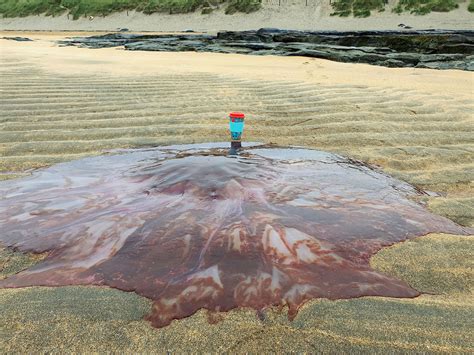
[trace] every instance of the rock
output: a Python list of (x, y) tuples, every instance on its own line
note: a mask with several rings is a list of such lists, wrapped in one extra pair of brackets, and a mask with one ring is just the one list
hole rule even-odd
[(104, 35), (70, 39), (60, 42), (61, 45), (67, 45), (94, 48), (114, 47), (123, 46), (128, 50), (169, 51), (190, 51), (263, 55), (304, 56), (346, 62), (364, 63), (392, 67), (414, 67), (469, 70), (474, 57), (474, 31), (437, 31), (433, 30), (417, 31), (405, 31), (408, 26), (404, 25), (404, 31), (352, 31), (340, 32), (330, 31), (308, 32), (264, 28), (257, 31), (223, 31), (215, 35), (202, 34), (190, 35), (183, 34), (173, 35), (142, 35), (123, 33), (115, 33)]
[(301, 50), (299, 51), (286, 54), (289, 56), (300, 56), (317, 58), (328, 59), (335, 59), (333, 55), (330, 53), (325, 51), (315, 50)]
[(448, 62), (426, 62), (420, 63), (415, 67), (420, 68), (441, 69), (455, 69), (466, 70), (468, 65), (465, 62), (461, 61), (450, 61)]
[(2, 39), (9, 40), (19, 41), (20, 42), (33, 41), (32, 39), (24, 37), (2, 37)]
[(287, 31), (285, 30), (284, 30), (276, 28), (262, 28), (256, 31), (257, 35), (264, 35), (270, 33), (270, 34), (275, 33), (283, 33)]
[(458, 53), (467, 54), (473, 54), (474, 52), (474, 44), (464, 43), (446, 43), (448, 44), (443, 44), (438, 47), (437, 51), (441, 53), (447, 53), (454, 54)]
[(420, 55), (417, 53), (389, 53), (384, 56), (389, 59), (393, 59), (404, 62), (405, 63), (414, 64), (416, 65), (420, 60)]
[(465, 57), (461, 54), (428, 54), (426, 55), (421, 55), (419, 56), (420, 60), (420, 62), (425, 62), (444, 61), (450, 61), (459, 60)]
[(385, 61), (386, 57), (384, 54), (368, 53), (358, 50), (354, 50), (350, 51), (344, 52), (345, 58), (348, 58), (347, 62), (358, 62), (374, 64), (376, 63)]
[(404, 67), (407, 65), (402, 61), (393, 59), (390, 59), (383, 61), (378, 64), (378, 65), (395, 68), (398, 67)]
[(198, 41), (175, 41), (177, 42), (169, 41), (165, 42), (149, 41), (141, 41), (127, 44), (124, 47), (129, 50), (135, 50), (158, 51), (170, 51), (174, 52), (181, 51), (197, 51), (206, 44)]
[(255, 31), (243, 31), (239, 32), (229, 31), (225, 31), (223, 32), (219, 32), (217, 35), (216, 39), (219, 40), (225, 40), (234, 42), (236, 41), (240, 41), (259, 42), (260, 38)]
[(270, 44), (258, 42), (232, 42), (228, 43), (225, 43), (226, 46), (231, 47), (247, 48), (253, 50), (258, 51), (263, 50), (267, 50), (275, 48), (277, 46), (274, 44)]

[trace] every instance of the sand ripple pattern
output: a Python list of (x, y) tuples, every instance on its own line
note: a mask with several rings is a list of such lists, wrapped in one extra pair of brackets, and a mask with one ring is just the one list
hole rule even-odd
[(313, 83), (266, 81), (206, 74), (159, 75), (124, 78), (104, 75), (52, 75), (41, 71), (27, 62), (2, 58), (0, 73), (0, 149), (2, 178), (23, 174), (27, 170), (89, 155), (95, 155), (106, 149), (168, 144), (227, 140), (227, 112), (234, 110), (244, 111), (248, 116), (245, 140), (303, 145), (344, 154), (381, 166), (387, 171), (420, 187), (442, 193), (443, 197), (430, 204), (438, 211), (468, 226), (473, 224), (472, 191), (474, 166), (473, 101), (454, 98), (442, 92), (434, 95), (388, 87), (384, 89), (362, 86), (338, 85), (318, 85)]

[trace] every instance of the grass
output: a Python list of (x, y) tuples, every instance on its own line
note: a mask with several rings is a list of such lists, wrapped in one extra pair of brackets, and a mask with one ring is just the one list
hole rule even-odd
[(474, 12), (474, 0), (470, 0), (470, 2), (468, 6), (468, 11), (470, 12)]
[[(140, 11), (146, 14), (158, 13), (168, 13), (172, 14), (193, 12), (201, 8), (208, 9), (218, 6), (223, 0), (2, 0), (0, 3), (0, 14), (4, 17), (22, 17), (33, 15), (44, 14), (50, 16), (56, 16), (65, 13), (67, 13), (75, 19), (82, 17), (93, 16), (106, 16), (112, 13), (116, 12), (132, 10)], [(227, 5), (225, 12), (231, 14), (238, 12), (250, 13), (259, 9), (261, 5), (261, 0), (230, 0)], [(205, 13), (210, 11), (206, 10)]]
[(427, 14), (431, 12), (448, 12), (459, 7), (457, 0), (399, 0), (399, 2), (395, 8), (392, 11), (396, 13), (409, 12), (413, 14), (419, 15), (423, 15)]
[[(372, 11), (385, 11), (386, 2), (383, 0), (337, 0), (331, 4), (334, 10), (331, 16), (349, 17), (352, 13), (354, 17), (369, 17)], [(448, 12), (459, 7), (458, 0), (399, 0), (398, 4), (391, 11), (400, 14), (404, 12), (409, 12), (418, 15), (424, 15), (432, 12)], [(474, 0), (471, 0), (467, 10), (474, 13)]]
[[(225, 3), (225, 14), (233, 14), (238, 12), (245, 13), (257, 12), (261, 7), (261, 0), (137, 0), (1, 0), (0, 5), (0, 14), (4, 17), (22, 17), (33, 15), (44, 14), (50, 16), (56, 16), (67, 12), (74, 19), (90, 16), (106, 16), (115, 12), (136, 10), (146, 14), (159, 13), (189, 13), (201, 9), (201, 14), (209, 14), (221, 5)], [(372, 11), (385, 12), (386, 0), (337, 0), (331, 4), (334, 10), (331, 16), (346, 17), (352, 15), (356, 17), (369, 17)], [(408, 12), (419, 15), (423, 15), (432, 11), (437, 12), (447, 12), (459, 7), (456, 0), (400, 0), (392, 11), (397, 13)], [(474, 13), (474, 0), (470, 0), (468, 10)]]
[(261, 5), (261, 0), (230, 0), (228, 5), (225, 11), (226, 14), (233, 14), (239, 12), (245, 13), (249, 13), (254, 12), (260, 9)]
[(338, 1), (332, 2), (332, 6), (335, 11), (330, 16), (335, 16), (346, 17), (352, 14), (356, 17), (369, 17), (372, 11), (376, 10), (380, 12), (384, 11), (385, 4), (384, 0), (336, 0)]

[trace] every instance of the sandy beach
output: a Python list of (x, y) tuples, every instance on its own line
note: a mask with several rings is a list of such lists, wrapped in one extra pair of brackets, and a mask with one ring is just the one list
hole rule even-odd
[[(430, 192), (419, 200), (433, 212), (447, 217), (464, 226), (474, 226), (473, 173), (474, 73), (464, 71), (377, 67), (363, 64), (349, 64), (309, 58), (200, 53), (133, 52), (120, 49), (89, 49), (58, 46), (55, 41), (76, 33), (5, 32), (1, 36), (26, 36), (35, 41), (22, 42), (0, 39), (0, 170), (3, 180), (29, 175), (34, 169), (87, 156), (103, 154), (105, 150), (183, 143), (227, 141), (227, 112), (238, 110), (247, 113), (245, 140), (286, 145), (299, 145), (337, 153), (369, 163), (394, 176)], [(159, 330), (152, 328), (142, 319), (150, 307), (149, 301), (133, 293), (98, 287), (0, 289), (0, 312), (6, 322), (5, 336), (0, 336), (0, 348), (9, 351), (154, 351), (158, 350), (233, 351), (369, 352), (469, 352), (473, 345), (469, 335), (472, 330), (473, 292), (471, 260), (474, 256), (472, 238), (441, 234), (434, 234), (384, 249), (370, 262), (376, 269), (404, 280), (425, 294), (415, 299), (397, 299), (374, 297), (338, 301), (316, 300), (305, 305), (293, 322), (289, 322), (284, 311), (268, 310), (261, 321), (248, 309), (217, 315), (204, 311)], [(0, 248), (0, 279), (31, 265), (38, 260)], [(109, 22), (108, 26), (125, 27), (129, 25)], [(0, 28), (6, 29), (7, 20), (1, 19)]]
[(423, 16), (418, 16), (407, 13), (400, 15), (391, 12), (397, 1), (390, 0), (384, 12), (373, 11), (370, 17), (362, 18), (329, 16), (334, 11), (329, 3), (317, 0), (299, 1), (281, 0), (267, 0), (262, 2), (262, 9), (256, 12), (248, 14), (238, 13), (231, 15), (226, 15), (223, 9), (216, 10), (210, 14), (203, 15), (198, 11), (194, 13), (173, 15), (156, 13), (149, 15), (132, 11), (120, 13), (114, 13), (106, 17), (95, 16), (92, 20), (81, 18), (77, 20), (72, 20), (72, 16), (63, 15), (55, 17), (41, 16), (30, 16), (22, 18), (0, 18), (0, 30), (30, 30), (53, 31), (114, 31), (121, 28), (126, 28), (132, 31), (181, 31), (190, 29), (196, 31), (216, 32), (220, 30), (234, 30), (238, 31), (264, 28), (262, 27), (299, 30), (333, 30), (337, 31), (376, 30), (395, 30), (400, 29), (399, 24), (410, 25), (414, 30), (431, 29), (456, 29), (461, 30), (474, 29), (474, 14), (467, 11), (467, 2), (459, 4), (459, 8), (447, 13), (439, 13), (433, 12)]
[(58, 46), (54, 41), (74, 33), (29, 33), (34, 42), (20, 42), (1, 40), (3, 125), (1, 150), (3, 154), (2, 172), (15, 175), (25, 169), (92, 153), (97, 154), (103, 149), (180, 142), (187, 138), (178, 133), (190, 123), (199, 124), (202, 130), (191, 138), (196, 141), (225, 140), (224, 120), (228, 110), (242, 110), (249, 114), (248, 140), (304, 145), (345, 154), (381, 166), (387, 171), (421, 187), (462, 199), (464, 192), (472, 192), (472, 136), (469, 127), (472, 121), (474, 74), (455, 70), (440, 71), (427, 69), (377, 67), (363, 64), (351, 64), (308, 58), (199, 53), (133, 52), (114, 48), (94, 50)]

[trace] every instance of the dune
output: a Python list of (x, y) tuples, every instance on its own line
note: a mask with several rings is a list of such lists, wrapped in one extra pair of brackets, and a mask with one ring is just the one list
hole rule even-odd
[(96, 15), (93, 19), (83, 18), (74, 21), (71, 16), (63, 15), (54, 17), (46, 16), (30, 16), (19, 18), (0, 18), (0, 30), (32, 30), (55, 31), (114, 31), (121, 28), (126, 28), (132, 31), (182, 31), (188, 29), (199, 31), (215, 32), (221, 30), (247, 30), (265, 27), (299, 30), (396, 30), (401, 23), (416, 29), (474, 29), (474, 14), (467, 11), (468, 2), (460, 3), (459, 8), (449, 12), (433, 12), (423, 16), (418, 16), (407, 13), (399, 15), (391, 11), (398, 1), (394, 0), (389, 0), (384, 12), (372, 11), (371, 16), (367, 18), (361, 18), (330, 16), (333, 11), (330, 1), (310, 0), (262, 0), (262, 8), (258, 11), (250, 14), (238, 13), (231, 15), (226, 15), (223, 8), (214, 11), (210, 14), (203, 15), (200, 11), (186, 14), (170, 14), (156, 13), (149, 15), (134, 11), (114, 13), (104, 17)]

